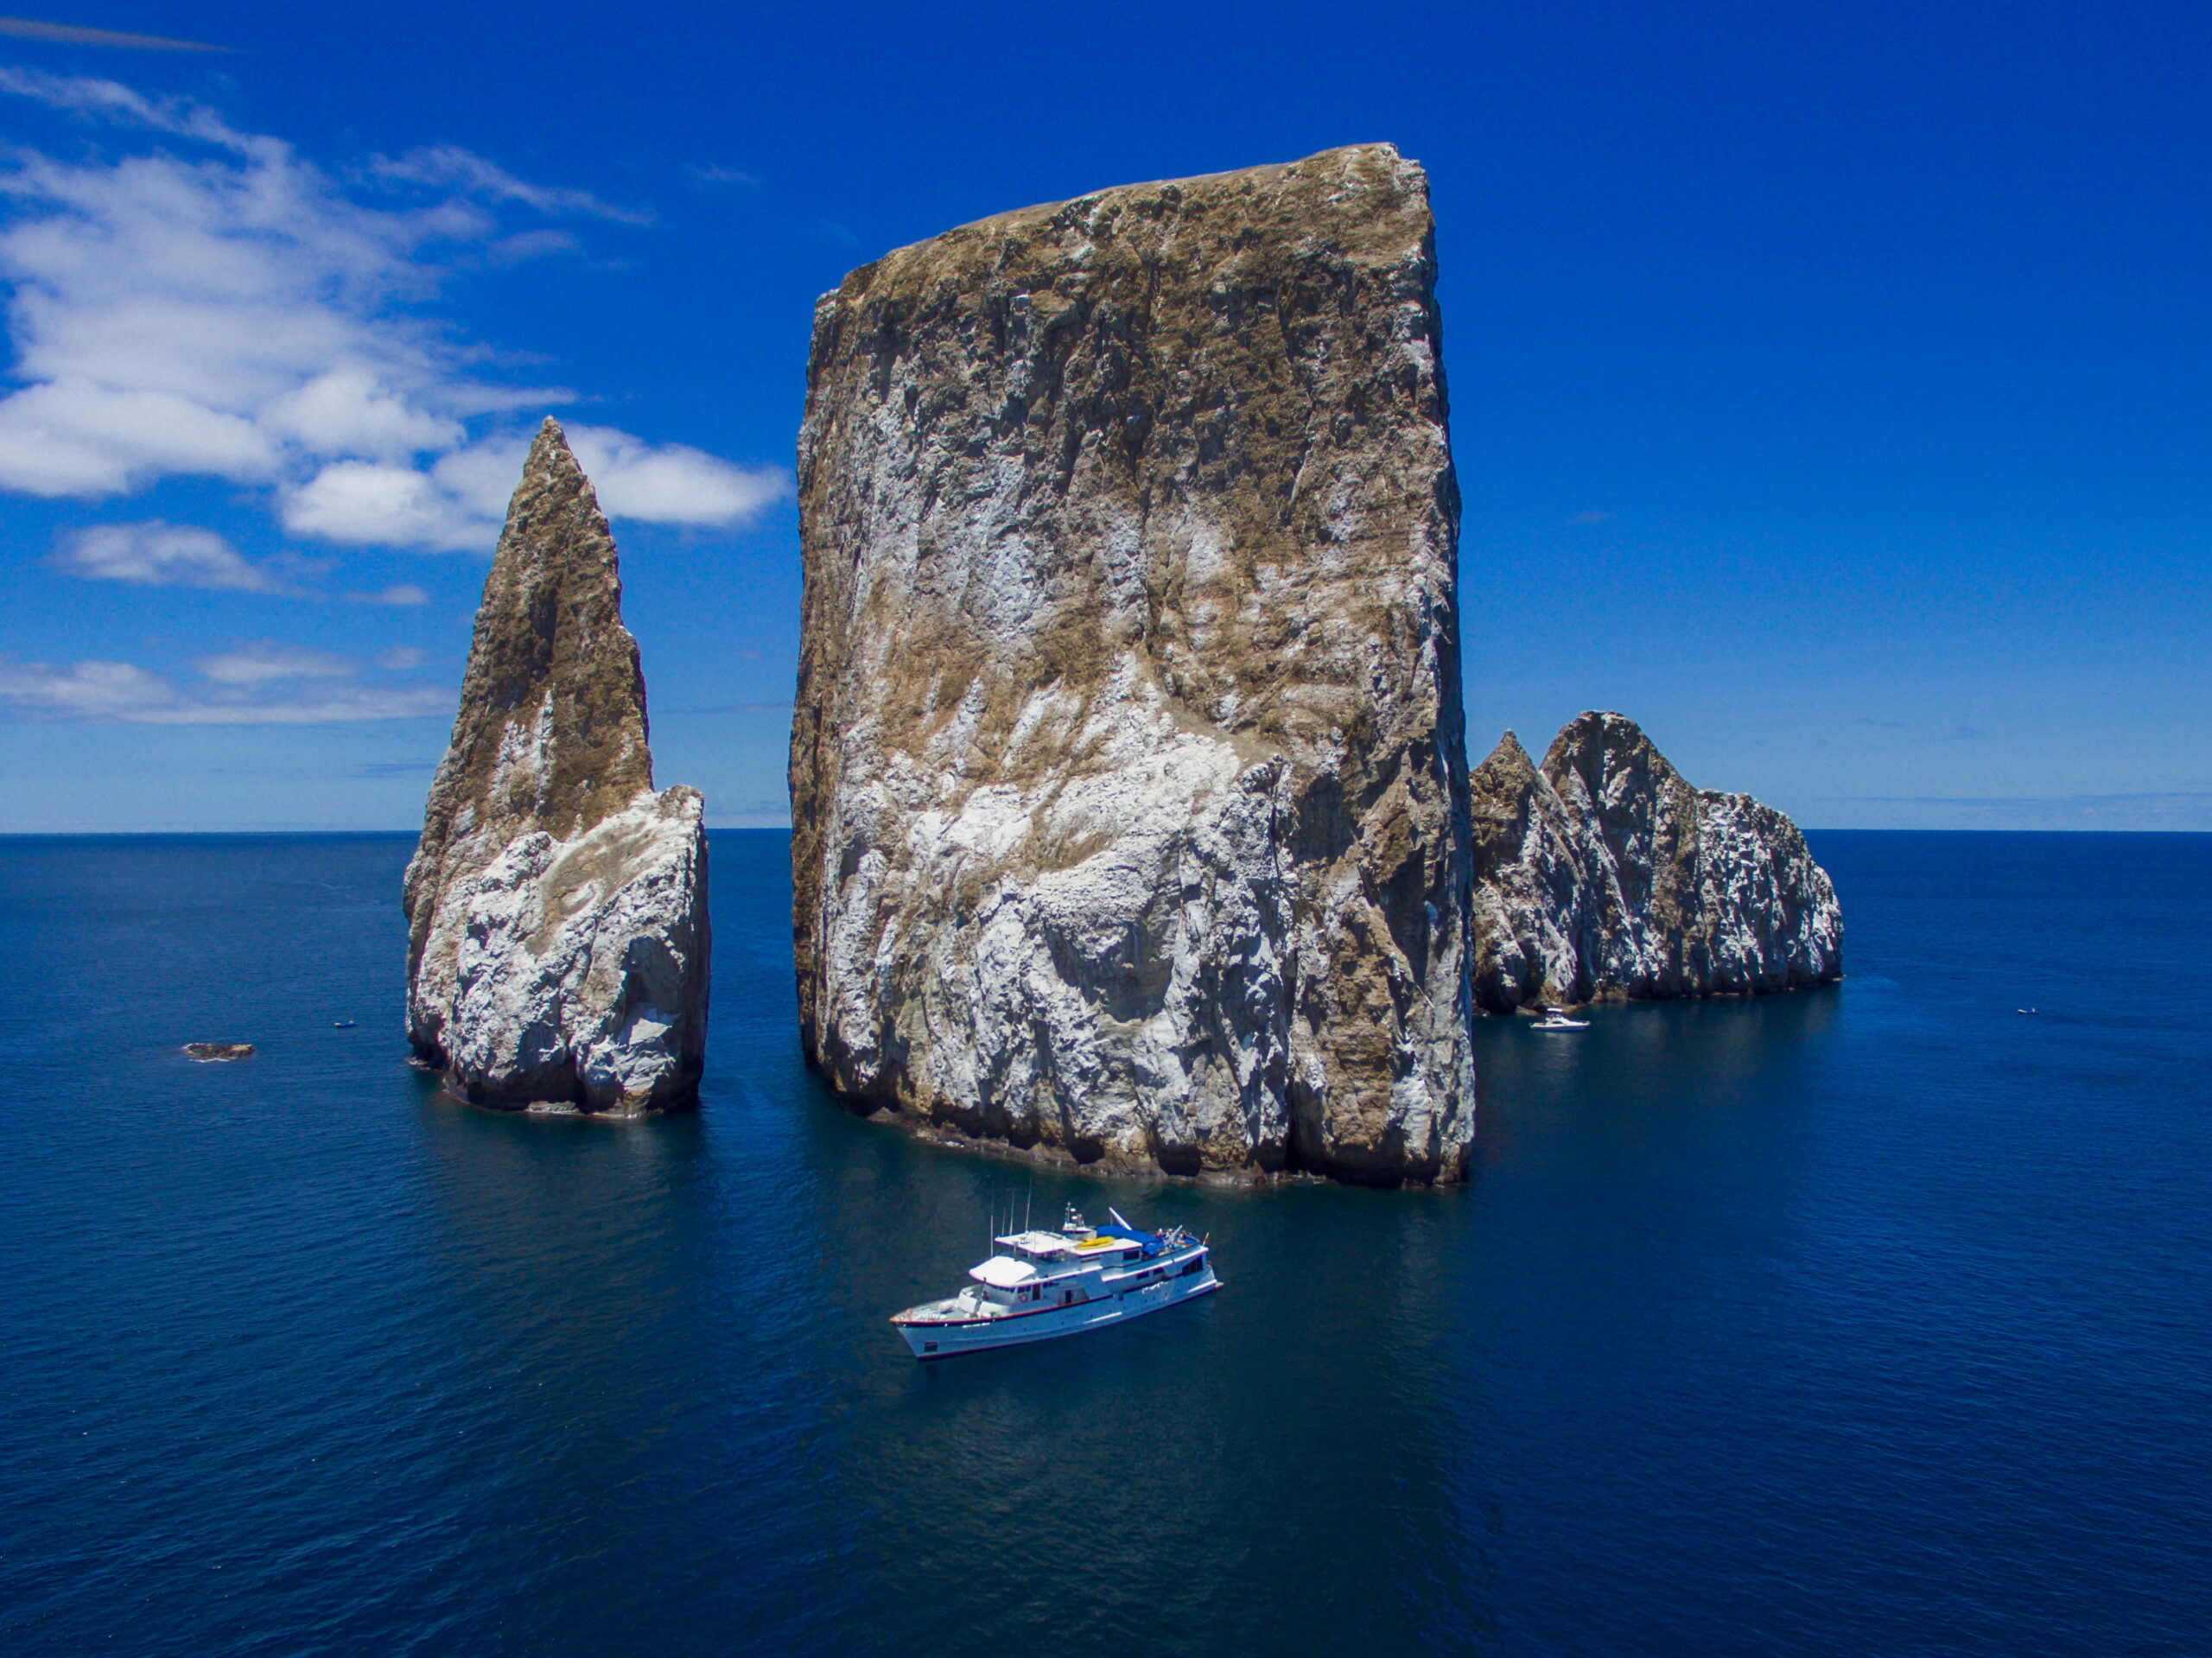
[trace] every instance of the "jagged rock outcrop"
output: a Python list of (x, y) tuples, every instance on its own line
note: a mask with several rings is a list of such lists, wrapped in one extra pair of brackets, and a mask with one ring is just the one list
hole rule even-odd
[(219, 1063), (236, 1061), (252, 1057), (256, 1051), (255, 1045), (240, 1043), (193, 1042), (183, 1045), (183, 1052), (198, 1063)]
[(1457, 492), (1450, 459), (1426, 176), (1387, 145), (1367, 145), (1244, 172), (1113, 189), (967, 226), (855, 270), (817, 304), (799, 463), (805, 599), (791, 772), (796, 956), (803, 1039), (809, 1059), (845, 1098), (1096, 1165), (1250, 1172), (1306, 1169), (1381, 1184), (1459, 1178), (1475, 1116), (1466, 965), (1467, 804), (1456, 600)]
[(643, 677), (635, 640), (621, 623), (618, 554), (607, 522), (557, 424), (548, 418), (531, 447), (480, 604), (453, 736), (430, 790), (422, 840), (406, 873), (404, 904), (410, 923), (407, 1031), (419, 1057), (442, 1069), (453, 1091), (486, 1105), (561, 1107), (627, 1115), (693, 1103), (703, 1060), (709, 971), (707, 851), (701, 795), (687, 787), (653, 791)]
[(1531, 1002), (1737, 994), (1802, 988), (1840, 977), (1843, 927), (1834, 887), (1789, 818), (1746, 796), (1697, 790), (1686, 782), (1633, 722), (1616, 714), (1586, 712), (1561, 730), (1539, 770), (1509, 731), (1472, 777), (1473, 992), (1481, 1006), (1499, 1013)]

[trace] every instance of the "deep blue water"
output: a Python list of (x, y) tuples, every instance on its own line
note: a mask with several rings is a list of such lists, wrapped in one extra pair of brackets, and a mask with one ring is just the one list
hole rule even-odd
[[(0, 841), (0, 1066), (10, 1080), (0, 1134), (0, 1648), (13, 1653), (808, 1651), (1559, 1653), (2202, 1652), (2212, 1633), (2212, 836), (1814, 835), (1844, 897), (1851, 979), (1829, 991), (1754, 1001), (1602, 1009), (1576, 1038), (1483, 1022), (1479, 1165), (1470, 1189), (1433, 1193), (1098, 1184), (927, 1147), (828, 1104), (796, 1057), (782, 837), (715, 836), (715, 1017), (703, 1110), (641, 1126), (509, 1118), (450, 1103), (401, 1063), (401, 837)], [(1068, 1343), (917, 1368), (883, 1318), (952, 1285), (980, 1254), (989, 1207), (1031, 1198), (1043, 1214), (1068, 1198), (1212, 1232), (1226, 1291), (1200, 1304)], [(195, 1067), (177, 1049), (189, 1039), (254, 1040), (251, 1061)]]

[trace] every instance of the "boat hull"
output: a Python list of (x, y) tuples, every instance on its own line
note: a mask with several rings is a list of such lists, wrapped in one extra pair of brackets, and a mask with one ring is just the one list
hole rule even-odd
[(893, 1321), (916, 1358), (926, 1361), (1071, 1336), (1122, 1322), (1199, 1298), (1221, 1287), (1209, 1261), (1199, 1274), (1160, 1279), (1072, 1305), (963, 1320)]

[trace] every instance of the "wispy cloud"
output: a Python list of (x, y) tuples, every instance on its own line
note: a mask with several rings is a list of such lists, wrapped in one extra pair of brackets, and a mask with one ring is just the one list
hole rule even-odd
[(0, 659), (0, 706), (30, 717), (101, 722), (174, 725), (296, 725), (387, 721), (449, 715), (454, 703), (451, 688), (432, 684), (362, 683), (362, 664), (331, 652), (260, 640), (196, 660), (197, 681), (181, 682), (128, 663), (93, 659), (60, 665)]
[(428, 604), (429, 596), (426, 590), (415, 584), (397, 583), (373, 592), (355, 591), (345, 595), (348, 602), (397, 607), (415, 607)]
[[(149, 96), (117, 82), (96, 78), (64, 76), (13, 67), (0, 67), (0, 92), (22, 96), (84, 118), (137, 126), (209, 143), (243, 155), (257, 147), (255, 140), (232, 128), (213, 111), (191, 99)], [(289, 152), (286, 147), (271, 139), (259, 143)]]
[(637, 225), (652, 223), (651, 213), (614, 206), (582, 190), (539, 186), (518, 178), (495, 164), (461, 148), (448, 145), (416, 149), (397, 159), (378, 156), (371, 165), (371, 173), (385, 181), (456, 188), (471, 195), (498, 201), (516, 201), (548, 214), (580, 213)]
[(350, 678), (360, 671), (359, 663), (335, 654), (298, 646), (282, 645), (271, 641), (258, 641), (230, 651), (199, 657), (194, 664), (202, 676), (215, 683), (229, 686), (250, 686), (306, 678)]
[(149, 521), (93, 526), (69, 535), (50, 561), (54, 567), (79, 578), (156, 586), (179, 586), (266, 593), (285, 590), (264, 569), (245, 559), (222, 536), (206, 529)]
[[(67, 161), (20, 149), (0, 174), (0, 268), (20, 389), (0, 400), (0, 490), (92, 500), (129, 494), (167, 476), (208, 476), (266, 492), (288, 530), (334, 542), (489, 553), (520, 466), (522, 417), (575, 400), (564, 388), (498, 384), (480, 372), (487, 355), (422, 312), (449, 271), (467, 263), (537, 256), (569, 242), (567, 232), (512, 227), (513, 211), (639, 222), (644, 216), (579, 191), (537, 185), (449, 145), (379, 161), (352, 182), (334, 179), (276, 138), (241, 132), (202, 105), (149, 96), (115, 82), (0, 68), (0, 90), (77, 115), (123, 135), (158, 135), (201, 147), (196, 156), (144, 149), (114, 160)], [(724, 526), (743, 523), (790, 492), (781, 467), (742, 467), (686, 445), (655, 444), (613, 429), (576, 428), (577, 450), (612, 515), (649, 522)]]
[(710, 194), (734, 188), (760, 189), (764, 181), (753, 174), (728, 166), (691, 164), (683, 168), (687, 181), (694, 189), (702, 194)]
[(235, 48), (207, 43), (12, 17), (0, 17), (0, 36), (61, 45), (149, 51), (200, 53), (229, 53)]

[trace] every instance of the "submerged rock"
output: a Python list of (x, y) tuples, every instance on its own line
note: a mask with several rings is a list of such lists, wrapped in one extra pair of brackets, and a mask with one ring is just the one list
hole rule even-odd
[(568, 1103), (589, 1110), (630, 1115), (693, 1102), (702, 1065), (710, 965), (702, 797), (689, 787), (653, 791), (644, 686), (636, 641), (621, 623), (618, 555), (606, 519), (557, 423), (547, 419), (532, 444), (483, 594), (451, 741), (430, 790), (422, 840), (406, 873), (404, 905), (410, 922), (408, 1032), (417, 1055), (467, 1099), (502, 1107)]
[(791, 762), (795, 940), (803, 1043), (810, 1062), (845, 1098), (1089, 1162), (1185, 1172), (1311, 1170), (1382, 1183), (1458, 1178), (1474, 1126), (1467, 970), (1468, 835), (1456, 594), (1456, 521), (1426, 176), (1387, 145), (1366, 145), (1241, 173), (1113, 189), (967, 226), (855, 270), (817, 306), (799, 461), (805, 590)]
[(256, 1052), (255, 1045), (248, 1043), (225, 1043), (194, 1042), (184, 1045), (183, 1051), (190, 1058), (201, 1063), (213, 1063), (234, 1061), (251, 1057)]
[(1843, 926), (1834, 888), (1789, 818), (1747, 796), (1698, 790), (1686, 782), (1633, 722), (1616, 714), (1588, 712), (1560, 732), (1539, 770), (1509, 731), (1472, 778), (1474, 993), (1481, 1006), (1499, 1012), (1540, 1001), (1692, 996), (1799, 988), (1840, 978)]

